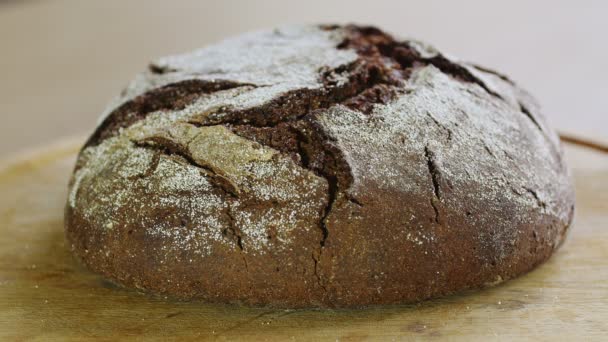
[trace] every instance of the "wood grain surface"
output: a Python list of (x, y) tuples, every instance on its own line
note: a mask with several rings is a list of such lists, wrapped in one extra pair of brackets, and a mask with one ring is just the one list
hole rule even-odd
[(605, 340), (608, 335), (608, 155), (580, 147), (567, 146), (567, 158), (573, 170), (577, 193), (577, 208), (575, 222), (566, 243), (549, 261), (529, 274), (494, 288), (411, 305), (372, 308), (356, 310), (312, 310), (292, 311), (213, 305), (195, 302), (175, 302), (115, 287), (79, 266), (66, 249), (63, 232), (63, 213), (68, 179), (80, 141), (70, 141), (0, 163), (0, 340), (77, 340), (97, 338), (101, 340), (138, 339), (301, 340), (329, 340), (333, 341), (446, 339), (455, 340), (506, 340), (521, 339), (546, 340)]

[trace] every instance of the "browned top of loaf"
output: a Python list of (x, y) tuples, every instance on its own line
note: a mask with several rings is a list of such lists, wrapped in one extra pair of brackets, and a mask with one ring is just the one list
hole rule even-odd
[[(248, 268), (256, 256), (302, 251), (296, 258), (307, 258), (305, 272), (327, 292), (333, 278), (332, 265), (322, 265), (325, 246), (340, 246), (340, 240), (332, 240), (332, 226), (339, 227), (338, 216), (356, 220), (358, 209), (368, 207), (388, 208), (385, 214), (409, 220), (410, 225), (394, 227), (390, 239), (399, 239), (431, 251), (439, 238), (423, 225), (448, 226), (450, 213), (463, 213), (468, 225), (493, 228), (480, 230), (475, 238), (494, 262), (518, 233), (513, 228), (515, 220), (522, 224), (536, 220), (538, 211), (567, 223), (571, 217), (572, 192), (556, 134), (547, 126), (534, 99), (503, 75), (475, 65), (457, 61), (415, 40), (399, 40), (373, 27), (291, 27), (248, 34), (188, 54), (161, 59), (153, 64), (114, 101), (80, 155), (70, 191), (69, 209), (101, 235), (121, 227), (140, 227), (149, 245), (134, 246), (132, 253), (145, 255), (136, 248), (165, 250), (164, 259), (200, 258), (235, 253)], [(397, 198), (413, 198), (413, 203), (377, 203), (379, 197), (391, 201)], [(159, 264), (180, 265), (174, 261), (154, 260)], [(109, 251), (98, 251), (100, 260)]]

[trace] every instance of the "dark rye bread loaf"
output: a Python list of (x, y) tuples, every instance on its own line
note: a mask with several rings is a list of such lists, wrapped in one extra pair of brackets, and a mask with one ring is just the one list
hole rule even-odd
[(90, 269), (119, 284), (182, 299), (199, 299), (210, 302), (285, 307), (341, 307), (410, 302), (499, 283), (528, 271), (547, 259), (563, 240), (573, 215), (573, 189), (556, 134), (545, 122), (534, 99), (506, 77), (488, 69), (454, 60), (421, 42), (397, 39), (373, 27), (322, 26), (318, 27), (291, 27), (243, 35), (189, 54), (161, 59), (136, 78), (107, 111), (99, 127), (80, 153), (71, 183), (66, 213), (66, 233), (72, 250)]

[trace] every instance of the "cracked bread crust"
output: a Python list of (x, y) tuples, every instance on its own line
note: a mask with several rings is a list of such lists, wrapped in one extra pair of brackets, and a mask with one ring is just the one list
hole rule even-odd
[(504, 76), (483, 67), (454, 60), (415, 40), (398, 40), (376, 28), (353, 26), (289, 27), (243, 35), (186, 55), (166, 58), (152, 64), (109, 106), (100, 124), (79, 155), (66, 208), (66, 235), (74, 254), (92, 270), (124, 286), (183, 299), (200, 299), (210, 302), (283, 307), (347, 307), (411, 302), (495, 284), (526, 272), (547, 259), (562, 242), (573, 217), (574, 193), (556, 133), (547, 125), (532, 97)]

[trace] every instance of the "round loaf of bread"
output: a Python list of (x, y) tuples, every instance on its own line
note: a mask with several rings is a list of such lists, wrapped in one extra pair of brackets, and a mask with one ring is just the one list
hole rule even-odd
[(347, 307), (411, 302), (496, 284), (526, 272), (545, 261), (562, 242), (573, 217), (573, 188), (556, 133), (546, 124), (534, 99), (501, 73), (450, 58), (424, 43), (412, 40), (398, 40), (376, 28), (353, 26), (304, 26), (245, 34), (188, 54), (160, 59), (136, 78), (108, 108), (100, 124), (80, 153), (71, 182), (65, 216), (67, 238), (74, 254), (93, 271), (120, 285), (181, 299), (199, 299), (207, 302), (286, 307)]

